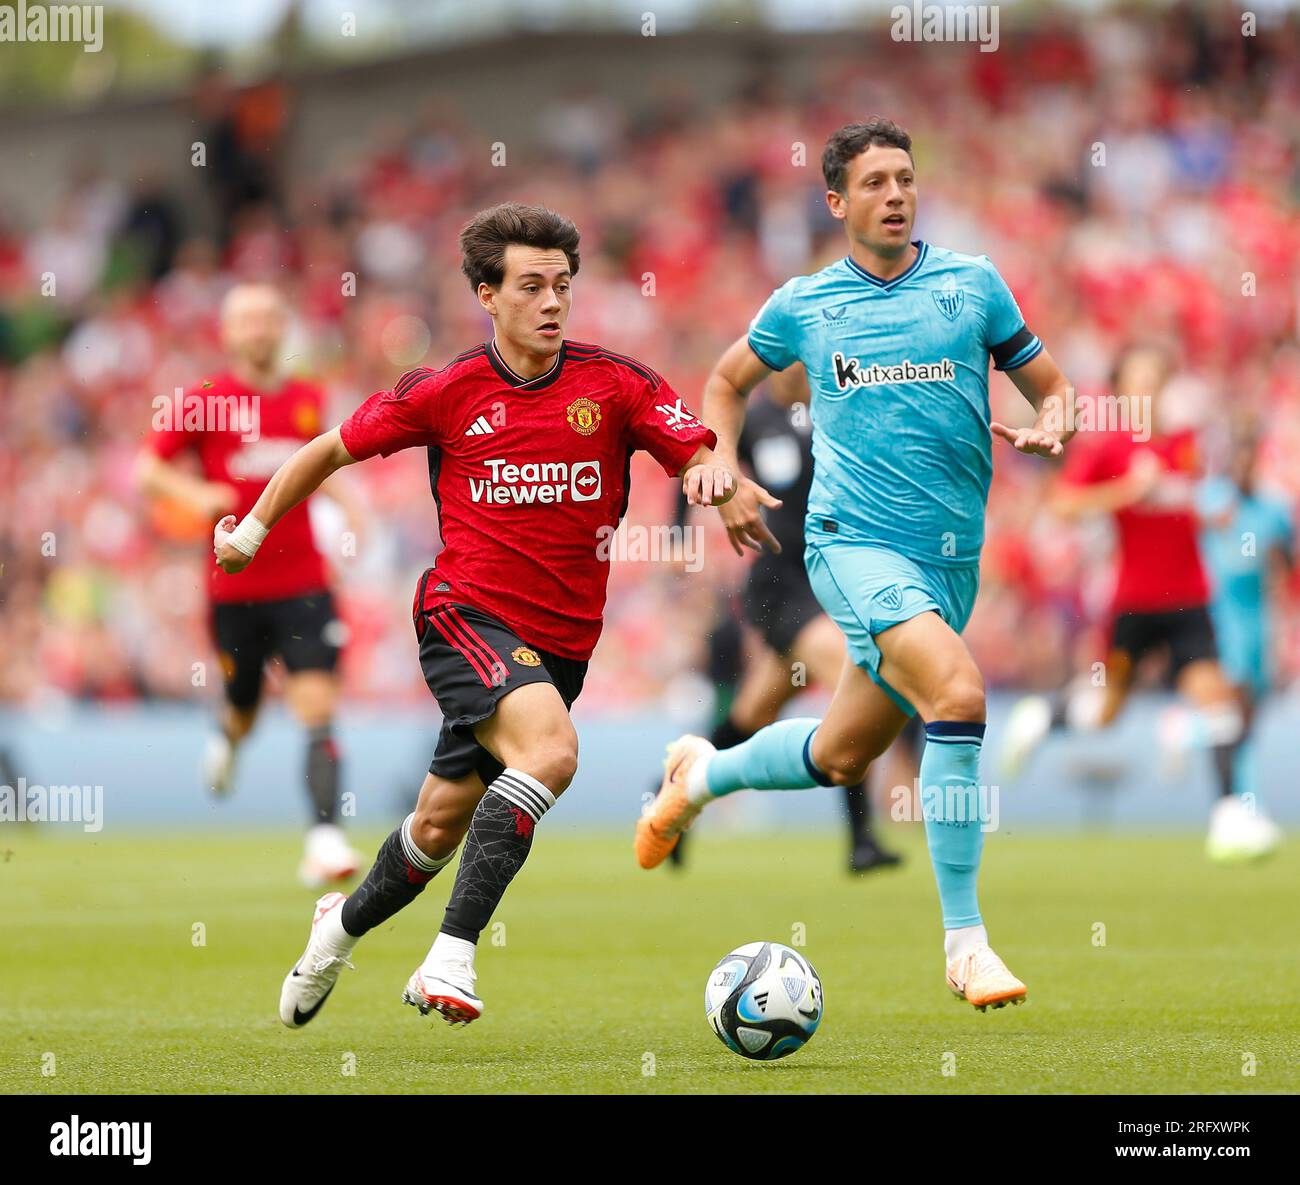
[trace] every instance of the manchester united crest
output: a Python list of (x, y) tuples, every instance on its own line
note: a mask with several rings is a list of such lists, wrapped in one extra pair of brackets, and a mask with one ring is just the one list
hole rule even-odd
[(601, 412), (598, 404), (585, 397), (580, 397), (568, 406), (566, 410), (566, 420), (575, 431), (584, 436), (588, 436), (594, 433), (600, 425), (601, 419)]
[(512, 657), (516, 663), (528, 667), (535, 667), (539, 666), (541, 662), (540, 658), (536, 652), (530, 648), (521, 646), (514, 649), (512, 653)]

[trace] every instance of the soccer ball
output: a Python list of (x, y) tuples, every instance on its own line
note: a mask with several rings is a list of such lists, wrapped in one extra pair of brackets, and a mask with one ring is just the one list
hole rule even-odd
[(710, 974), (705, 991), (706, 1020), (722, 1042), (734, 1052), (748, 1059), (773, 1061), (799, 1050), (816, 1032), (824, 1011), (822, 984), (810, 962), (790, 947), (774, 942), (752, 942), (738, 948), (721, 959)]

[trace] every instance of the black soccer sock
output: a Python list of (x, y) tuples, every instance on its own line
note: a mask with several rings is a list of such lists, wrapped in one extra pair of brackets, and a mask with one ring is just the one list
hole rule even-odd
[(1211, 751), (1220, 797), (1228, 797), (1236, 794), (1236, 780), (1237, 758), (1242, 742), (1239, 740), (1231, 743), (1212, 746)]
[(708, 739), (719, 750), (730, 748), (746, 741), (754, 734), (747, 730), (738, 727), (728, 714), (713, 730)]
[(475, 943), (490, 920), (511, 881), (522, 866), (530, 850), (535, 825), (556, 800), (541, 782), (520, 770), (508, 768), (491, 784), (476, 808), (464, 843), (464, 852), (440, 931)]
[(310, 728), (306, 767), (306, 782), (317, 823), (336, 823), (338, 815), (339, 759), (337, 746), (332, 736), (330, 724), (325, 724)]
[(852, 842), (856, 846), (870, 841), (871, 836), (869, 796), (864, 783), (860, 782), (843, 788), (849, 817)]
[(1220, 796), (1226, 797), (1236, 793), (1238, 757), (1245, 735), (1245, 720), (1241, 708), (1235, 704), (1218, 704), (1199, 709), (1200, 725), (1212, 758)]
[(342, 905), (341, 919), (344, 930), (353, 937), (360, 937), (398, 912), (416, 898), (437, 872), (453, 859), (455, 852), (438, 860), (428, 856), (415, 845), (411, 836), (412, 813), (381, 844), (375, 861), (362, 883)]

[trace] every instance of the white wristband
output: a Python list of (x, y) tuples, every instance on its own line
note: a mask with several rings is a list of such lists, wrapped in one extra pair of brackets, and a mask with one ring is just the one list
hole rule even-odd
[(248, 514), (237, 526), (227, 539), (228, 544), (252, 559), (268, 533), (268, 529), (254, 515)]

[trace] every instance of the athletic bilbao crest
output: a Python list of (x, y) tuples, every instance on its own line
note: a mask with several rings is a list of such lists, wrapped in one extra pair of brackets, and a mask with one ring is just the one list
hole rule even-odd
[(953, 279), (949, 278), (941, 289), (934, 291), (932, 295), (937, 307), (943, 316), (950, 321), (955, 322), (961, 312), (964, 305), (964, 291), (957, 287)]

